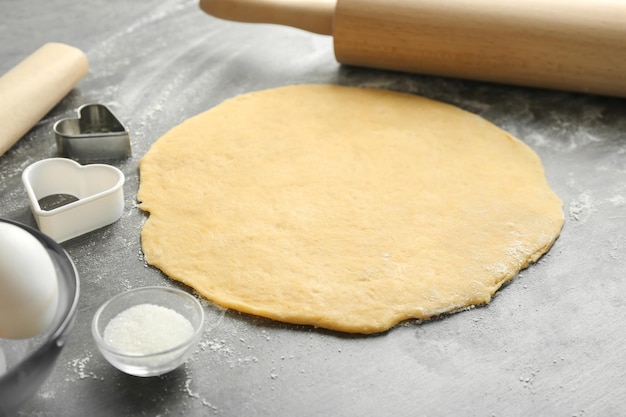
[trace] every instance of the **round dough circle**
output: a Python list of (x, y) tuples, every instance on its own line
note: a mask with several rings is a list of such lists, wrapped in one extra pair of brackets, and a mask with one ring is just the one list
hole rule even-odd
[(455, 107), (418, 96), (375, 89), (322, 85), (297, 85), (252, 93), (233, 98), (175, 127), (158, 140), (140, 162), (139, 207), (150, 214), (142, 230), (142, 244), (146, 261), (221, 306), (281, 321), (357, 333), (381, 332), (409, 318), (422, 319), (488, 302), (499, 287), (548, 250), (558, 236), (563, 223), (561, 202), (548, 186), (540, 160), (528, 146), (482, 118)]

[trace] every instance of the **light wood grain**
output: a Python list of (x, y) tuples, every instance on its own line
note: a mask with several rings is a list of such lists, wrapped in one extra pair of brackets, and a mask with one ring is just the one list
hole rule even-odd
[(88, 61), (86, 55), (77, 48), (61, 43), (47, 43), (30, 55), (0, 78), (0, 156), (4, 153), (25, 134), (59, 102), (88, 72)]
[(333, 35), (337, 61), (345, 64), (519, 85), (626, 97), (626, 0), (525, 0), (521, 2), (507, 2), (496, 0), (351, 0), (295, 0), (200, 0), (201, 9), (218, 17), (244, 22), (273, 23), (292, 26), (318, 33)]
[(622, 96), (626, 96), (626, 2), (614, 0), (526, 0), (519, 2), (505, 2), (497, 0), (340, 0), (337, 5), (334, 23), (334, 44), (337, 61), (347, 64), (529, 86)]
[(336, 1), (332, 0), (200, 0), (200, 8), (206, 12), (216, 17), (228, 20), (253, 23), (265, 23), (291, 26), (315, 33), (327, 35), (332, 35), (332, 23)]

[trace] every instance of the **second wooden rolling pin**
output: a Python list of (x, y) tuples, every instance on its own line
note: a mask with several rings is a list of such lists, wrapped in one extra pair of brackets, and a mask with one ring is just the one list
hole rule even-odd
[(519, 1), (481, 0), (200, 0), (200, 9), (219, 18), (244, 22), (284, 24), (313, 32), (333, 36), (336, 60), (344, 64), (535, 87), (626, 97), (626, 0), (529, 0)]
[(61, 43), (46, 43), (10, 70), (0, 78), (0, 157), (9, 149), (66, 96), (79, 81), (87, 74), (89, 65), (86, 55), (80, 49)]

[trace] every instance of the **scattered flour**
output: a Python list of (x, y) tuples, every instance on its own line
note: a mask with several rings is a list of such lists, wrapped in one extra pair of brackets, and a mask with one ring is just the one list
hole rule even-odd
[[(88, 365), (92, 357), (92, 353), (88, 353), (87, 357), (74, 359), (68, 362), (68, 367), (76, 374), (78, 379), (81, 380), (88, 378), (99, 380), (103, 380), (105, 378), (98, 376), (92, 372), (87, 370)], [(70, 381), (72, 379), (67, 378), (66, 381)]]
[(218, 407), (214, 405), (210, 402), (204, 398), (200, 396), (200, 394), (196, 391), (192, 390), (191, 385), (193, 381), (191, 377), (189, 377), (185, 380), (184, 389), (187, 394), (190, 397), (201, 401), (202, 405), (211, 409), (215, 415), (218, 411)]
[[(570, 201), (568, 213), (570, 220), (582, 223), (586, 222), (590, 217), (604, 207), (623, 207), (626, 203), (626, 198), (624, 195), (618, 194), (605, 198), (595, 198), (589, 191), (584, 191)], [(626, 217), (626, 213), (624, 216), (618, 216), (621, 217)]]
[(56, 395), (57, 394), (53, 391), (42, 391), (38, 393), (38, 396), (42, 398), (47, 400), (50, 399), (54, 399)]
[(207, 349), (213, 352), (216, 352), (222, 355), (231, 356), (233, 352), (231, 348), (227, 346), (225, 340), (220, 340), (215, 339), (211, 340), (205, 340), (201, 341), (199, 345), (201, 350), (206, 351)]
[(626, 197), (623, 195), (615, 195), (615, 196), (608, 198), (607, 201), (616, 207), (621, 207), (625, 205), (626, 201)]
[(597, 208), (595, 207), (593, 198), (588, 192), (584, 192), (570, 202), (569, 209), (569, 218), (574, 221), (584, 222), (595, 212), (597, 212)]

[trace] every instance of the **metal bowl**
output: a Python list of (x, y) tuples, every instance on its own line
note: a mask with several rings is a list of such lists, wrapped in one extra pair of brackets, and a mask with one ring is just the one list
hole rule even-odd
[(0, 222), (12, 224), (25, 230), (33, 236), (43, 245), (53, 262), (57, 273), (59, 296), (57, 311), (51, 324), (47, 330), (33, 338), (21, 340), (0, 339), (0, 416), (15, 414), (20, 406), (35, 394), (54, 368), (55, 363), (67, 340), (74, 322), (79, 296), (79, 278), (72, 261), (63, 248), (53, 240), (39, 231), (11, 220), (0, 218)]

